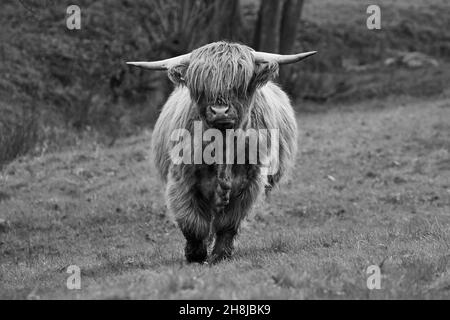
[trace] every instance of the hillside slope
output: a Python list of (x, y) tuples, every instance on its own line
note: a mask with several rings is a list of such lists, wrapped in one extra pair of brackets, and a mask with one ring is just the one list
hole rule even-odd
[[(0, 298), (295, 298), (450, 298), (450, 125), (450, 100), (405, 103), (397, 100), (368, 103), (365, 111), (359, 108), (300, 117), (300, 150), (293, 175), (288, 184), (275, 191), (269, 200), (258, 207), (256, 217), (247, 223), (241, 232), (234, 259), (215, 266), (185, 265), (183, 254), (183, 238), (179, 230), (166, 218), (161, 186), (149, 161), (150, 133), (120, 141), (111, 149), (86, 144), (83, 148), (34, 158), (21, 158), (8, 165), (0, 176), (0, 219), (5, 219), (0, 226)], [(369, 291), (366, 287), (366, 268), (374, 263), (382, 266), (382, 291)], [(77, 291), (66, 290), (67, 268), (70, 264), (82, 269), (82, 289)]]

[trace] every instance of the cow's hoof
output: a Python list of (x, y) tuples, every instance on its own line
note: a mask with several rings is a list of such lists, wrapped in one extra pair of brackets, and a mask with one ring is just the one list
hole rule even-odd
[(204, 264), (206, 261), (206, 255), (205, 257), (201, 256), (186, 256), (186, 259), (187, 263), (191, 264), (193, 263)]
[(198, 246), (194, 246), (189, 243), (186, 246), (185, 253), (186, 259), (188, 263), (203, 263), (207, 258), (207, 250), (205, 245)]
[(229, 259), (231, 258), (231, 255), (228, 255), (224, 253), (220, 253), (222, 254), (213, 254), (209, 257), (207, 261), (209, 265), (214, 265)]

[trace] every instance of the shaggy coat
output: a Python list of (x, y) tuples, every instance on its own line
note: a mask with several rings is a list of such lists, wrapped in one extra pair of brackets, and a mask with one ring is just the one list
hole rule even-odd
[[(278, 64), (272, 63), (256, 64), (251, 53), (252, 49), (239, 44), (223, 42), (216, 42), (193, 51), (189, 66), (177, 66), (169, 70), (169, 77), (176, 84), (176, 88), (164, 106), (154, 129), (152, 140), (152, 149), (156, 166), (160, 175), (166, 186), (165, 192), (167, 206), (170, 212), (175, 218), (187, 241), (185, 252), (188, 262), (204, 262), (207, 258), (208, 239), (214, 235), (215, 241), (209, 262), (214, 263), (231, 256), (233, 248), (233, 240), (237, 233), (241, 222), (248, 214), (265, 189), (275, 186), (290, 167), (295, 157), (297, 142), (297, 126), (295, 116), (288, 96), (275, 84), (271, 81), (278, 73)], [(171, 160), (170, 153), (176, 143), (171, 140), (171, 134), (177, 129), (185, 129), (193, 134), (194, 121), (202, 121), (204, 130), (215, 127), (214, 123), (208, 122), (208, 113), (211, 105), (225, 105), (235, 120), (233, 129), (279, 129), (278, 154), (270, 154), (271, 159), (269, 163), (269, 175), (265, 175), (260, 161), (256, 164), (176, 164)]]

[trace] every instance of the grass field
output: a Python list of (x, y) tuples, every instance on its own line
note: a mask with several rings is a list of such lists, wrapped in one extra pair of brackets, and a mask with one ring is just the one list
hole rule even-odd
[[(0, 226), (0, 298), (58, 299), (63, 298), (125, 298), (166, 299), (181, 298), (320, 299), (450, 298), (450, 99), (420, 101), (396, 98), (383, 101), (378, 100), (321, 114), (299, 115), (300, 133), (298, 158), (291, 178), (265, 202), (258, 206), (255, 216), (243, 226), (233, 260), (213, 266), (185, 264), (183, 254), (184, 241), (180, 231), (166, 217), (161, 185), (157, 180), (149, 159), (150, 133), (120, 141), (109, 149), (86, 143), (81, 148), (34, 158), (22, 158), (8, 165), (0, 174), (0, 219), (7, 220)], [(70, 291), (66, 288), (67, 268), (70, 264), (81, 267), (81, 290)], [(380, 265), (382, 274), (381, 290), (368, 290), (366, 268), (371, 265)]]

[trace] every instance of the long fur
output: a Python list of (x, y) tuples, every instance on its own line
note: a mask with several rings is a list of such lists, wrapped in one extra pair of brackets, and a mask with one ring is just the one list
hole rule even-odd
[[(212, 232), (217, 236), (214, 253), (231, 251), (233, 238), (237, 231), (242, 220), (250, 211), (267, 186), (275, 186), (286, 173), (295, 158), (297, 143), (297, 126), (294, 112), (288, 97), (277, 85), (270, 81), (258, 82), (264, 74), (257, 71), (250, 48), (241, 45), (220, 42), (205, 46), (193, 52), (190, 65), (185, 74), (185, 83), (176, 87), (164, 106), (154, 129), (152, 140), (152, 151), (155, 163), (161, 178), (166, 183), (166, 202), (170, 213), (174, 216), (187, 240), (186, 256), (201, 261), (206, 253), (204, 241)], [(229, 101), (237, 98), (247, 102), (248, 119), (242, 123), (242, 129), (279, 129), (279, 161), (275, 172), (269, 176), (263, 176), (260, 165), (232, 165), (229, 197), (229, 201), (221, 214), (215, 210), (213, 198), (222, 191), (217, 177), (218, 165), (172, 164), (170, 157), (170, 152), (176, 143), (169, 140), (173, 131), (182, 128), (193, 133), (193, 122), (201, 120), (198, 105), (199, 100), (214, 101), (220, 100)], [(255, 83), (255, 77), (260, 86), (255, 86), (252, 97), (246, 96), (250, 86)]]
[(220, 100), (224, 103), (229, 103), (232, 98), (232, 93), (241, 97), (245, 96), (253, 75), (253, 70), (254, 60), (249, 47), (232, 43), (222, 42), (210, 44), (193, 51), (190, 64), (186, 74), (186, 82), (193, 98), (196, 101), (203, 97), (208, 101), (214, 102)]
[[(246, 128), (263, 129), (280, 129), (280, 141), (279, 156), (280, 160), (278, 172), (274, 176), (278, 177), (275, 182), (276, 185), (289, 167), (290, 168), (295, 157), (297, 145), (297, 125), (294, 112), (288, 97), (276, 84), (270, 82), (256, 91), (250, 118), (251, 120)], [(163, 108), (154, 129), (152, 137), (152, 152), (154, 160), (162, 181), (167, 182), (169, 168), (171, 164), (169, 151), (174, 147), (174, 143), (170, 141), (169, 137), (174, 130), (182, 128), (192, 131), (194, 121), (200, 121), (200, 117), (196, 109), (196, 104), (192, 99), (188, 88), (183, 86), (178, 86), (174, 91), (169, 98)]]

